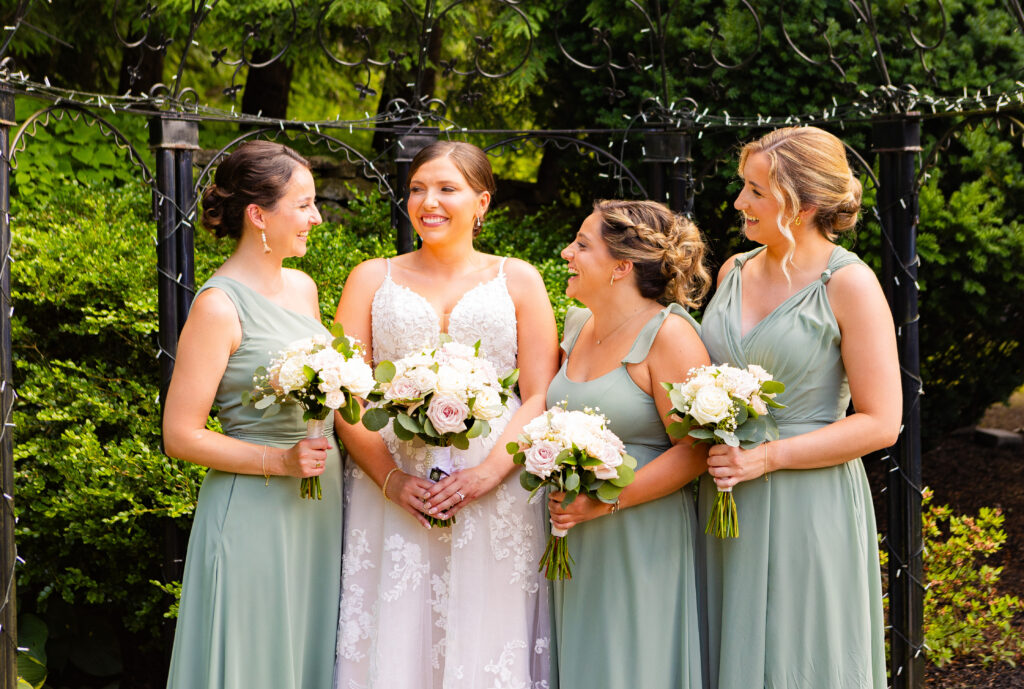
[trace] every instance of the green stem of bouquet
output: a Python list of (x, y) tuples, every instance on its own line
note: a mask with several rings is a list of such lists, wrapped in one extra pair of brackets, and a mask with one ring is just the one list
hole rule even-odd
[(304, 499), (322, 499), (322, 493), (320, 480), (319, 476), (301, 478), (300, 485), (300, 497)]
[(540, 561), (538, 571), (543, 570), (547, 579), (552, 581), (559, 580), (570, 580), (572, 576), (571, 565), (575, 563), (569, 552), (566, 538), (550, 535), (547, 544), (545, 551)]
[(705, 534), (711, 534), (719, 538), (738, 538), (738, 520), (736, 503), (731, 491), (718, 491), (705, 529)]

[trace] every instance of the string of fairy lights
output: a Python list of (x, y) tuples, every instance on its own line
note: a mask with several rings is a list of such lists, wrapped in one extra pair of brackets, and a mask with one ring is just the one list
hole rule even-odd
[[(808, 125), (838, 128), (915, 114), (920, 119), (983, 117), (1024, 112), (1024, 81), (1013, 81), (1004, 88), (965, 89), (956, 93), (928, 93), (909, 85), (878, 85), (843, 103), (833, 97), (831, 106), (795, 113), (734, 113), (712, 106), (702, 107), (690, 100), (664, 103), (655, 98), (639, 114), (623, 115), (623, 126), (602, 128), (489, 130), (464, 127), (448, 116), (446, 106), (435, 98), (403, 103), (360, 117), (342, 117), (339, 112), (333, 119), (297, 120), (267, 117), (240, 112), (233, 103), (228, 107), (203, 104), (191, 89), (154, 88), (150, 95), (96, 93), (54, 86), (47, 76), (40, 81), (0, 60), (0, 89), (20, 98), (36, 99), (46, 105), (18, 129), (6, 163), (11, 171), (17, 169), (17, 156), (38, 129), (67, 114), (99, 129), (122, 149), (155, 193), (158, 205), (173, 204), (179, 219), (175, 232), (192, 227), (196, 207), (181, 208), (157, 187), (156, 179), (133, 144), (108, 117), (114, 116), (177, 117), (208, 123), (230, 123), (254, 128), (253, 136), (301, 138), (314, 145), (323, 145), (361, 167), (362, 175), (377, 182), (378, 191), (397, 202), (400, 197), (389, 184), (388, 164), (402, 144), (401, 135), (429, 128), (446, 138), (496, 135), (527, 140), (559, 137), (560, 145), (571, 145), (571, 139), (587, 143), (588, 151), (607, 150), (607, 164), (618, 167), (613, 175), (622, 182), (628, 146), (639, 147), (641, 158), (646, 158), (642, 135), (649, 131), (676, 131), (699, 140), (704, 136), (729, 131)], [(917, 258), (902, 262), (882, 215), (890, 209), (875, 205), (870, 211), (880, 227), (884, 248), (895, 260), (893, 279), (897, 285), (914, 280)], [(384, 133), (392, 136), (388, 147), (369, 158), (343, 139), (365, 133)], [(923, 593), (928, 585), (913, 574), (914, 564), (923, 555), (920, 548), (905, 559), (890, 546), (888, 555), (897, 562), (896, 577), (907, 577)], [(17, 566), (25, 564), (18, 556), (5, 574), (6, 590), (0, 593), (0, 617), (10, 603)], [(13, 426), (13, 406), (17, 396), (13, 389), (3, 398), (1, 444)], [(892, 453), (881, 457), (918, 496), (923, 492)], [(910, 403), (912, 410), (918, 411), (924, 384), (917, 373), (902, 367), (902, 373), (918, 393)], [(3, 510), (15, 522), (13, 486), (2, 485)], [(7, 38), (0, 34), (0, 57), (25, 15), (4, 28)], [(927, 649), (894, 627), (893, 632), (919, 656)], [(909, 192), (890, 203), (916, 208), (916, 192)], [(8, 289), (0, 297), (0, 307), (12, 314), (13, 304)], [(216, 3), (201, 3), (192, 29)], [(226, 64), (234, 64), (236, 76), (241, 64), (223, 59), (223, 51), (206, 51)], [(900, 336), (917, 321), (916, 317), (896, 324)], [(1, 274), (10, 269), (10, 246), (5, 246)], [(368, 81), (355, 87), (362, 96), (375, 94)], [(185, 288), (181, 275), (169, 274), (161, 268), (161, 275)], [(16, 646), (16, 641), (7, 629), (0, 629), (5, 644)], [(368, 57), (349, 67), (364, 68), (375, 63)], [(13, 384), (6, 370), (7, 380), (0, 380), (0, 394)], [(9, 227), (12, 219), (8, 208), (0, 209)], [(869, 168), (864, 172), (877, 188), (878, 180)], [(160, 345), (157, 357), (173, 356)]]

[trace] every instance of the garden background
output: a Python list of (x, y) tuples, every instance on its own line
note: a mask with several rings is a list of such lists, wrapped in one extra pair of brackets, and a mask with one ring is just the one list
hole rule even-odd
[[(621, 131), (644, 113), (716, 118), (717, 128), (692, 141), (693, 215), (711, 245), (714, 263), (743, 247), (731, 202), (739, 188), (734, 168), (738, 145), (785, 120), (772, 114), (802, 113), (801, 122), (821, 121), (872, 164), (871, 125), (895, 98), (880, 79), (876, 55), (883, 52), (900, 100), (916, 93), (923, 118), (918, 236), (925, 461), (945, 445), (967, 464), (1019, 459), (970, 449), (949, 432), (972, 424), (1023, 382), (1024, 153), (1018, 99), (996, 107), (991, 94), (1019, 94), (1024, 85), (1024, 17), (1018, 2), (802, 2), (789, 4), (785, 16), (771, 2), (642, 3), (595, 1), (404, 3), (358, 0), (308, 8), (270, 0), (214, 6), (192, 37), (190, 3), (20, 2), (0, 15), (16, 32), (5, 29), (0, 78), (77, 89), (79, 94), (130, 94), (104, 117), (133, 142), (147, 141), (147, 120), (131, 110), (153, 113), (152, 85), (188, 79), (196, 100), (220, 115), (203, 121), (196, 174), (218, 149), (253, 128), (288, 120), (358, 123), (334, 134), (393, 174), (396, 136), (380, 123), (396, 98), (414, 103), (426, 94), (445, 102), (439, 135), (493, 144), (492, 131), (584, 131), (579, 141), (613, 138), (622, 167), (583, 145), (529, 138), (491, 150), (500, 186), (479, 249), (528, 259), (542, 272), (558, 316), (564, 314), (566, 269), (558, 255), (596, 198), (639, 194), (620, 169), (643, 170), (647, 151)], [(167, 459), (160, 451), (160, 389), (154, 197), (135, 166), (85, 111), (67, 110), (39, 119), (17, 154), (10, 199), (14, 372), (14, 438), (17, 571), (20, 671), (36, 687), (161, 687), (179, 576), (166, 544), (187, 534), (202, 468)], [(927, 553), (926, 634), (929, 662), (949, 668), (982, 666), (995, 677), (1020, 658), (1021, 609), (996, 572), (1001, 518), (993, 513), (951, 521), (939, 511)], [(395, 253), (395, 212), (378, 182), (365, 179), (363, 161), (327, 149), (301, 130), (285, 126), (277, 136), (313, 158), (326, 223), (313, 231), (308, 256), (294, 263), (317, 280), (325, 322), (331, 319), (347, 273), (359, 260)], [(880, 272), (885, 242), (876, 216), (869, 211), (850, 246)], [(200, 284), (232, 249), (200, 231), (196, 235), (195, 280)], [(444, 38), (428, 39), (424, 59), (414, 55), (423, 15), (448, 12)], [(13, 121), (20, 124), (54, 100), (19, 89)], [(323, 43), (384, 61), (344, 69), (319, 47)], [(233, 39), (257, 69), (215, 55)], [(1014, 490), (995, 476), (987, 504), (997, 508)], [(874, 459), (873, 490), (884, 489), (883, 459)], [(873, 186), (865, 175), (866, 208), (876, 205)], [(951, 480), (968, 483), (982, 474), (961, 470)], [(147, 37), (133, 48), (117, 37)], [(954, 118), (984, 108), (993, 116)], [(941, 672), (929, 674), (931, 686), (943, 686)], [(153, 152), (136, 148), (152, 170)]]

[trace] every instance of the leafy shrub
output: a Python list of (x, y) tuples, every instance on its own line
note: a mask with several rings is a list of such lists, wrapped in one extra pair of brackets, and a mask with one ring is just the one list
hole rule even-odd
[[(982, 507), (976, 516), (952, 514), (948, 505), (932, 505), (933, 492), (927, 488), (923, 493), (924, 580), (927, 586), (924, 601), (924, 637), (929, 661), (940, 667), (958, 657), (974, 657), (987, 666), (995, 661), (1016, 664), (1024, 650), (1024, 632), (1014, 624), (1014, 617), (1024, 611), (1024, 603), (1017, 596), (1000, 595), (998, 585), (1002, 567), (987, 565), (987, 559), (999, 551), (1007, 539), (1002, 527), (1005, 518), (999, 508)], [(887, 583), (887, 551), (881, 549), (882, 580)]]

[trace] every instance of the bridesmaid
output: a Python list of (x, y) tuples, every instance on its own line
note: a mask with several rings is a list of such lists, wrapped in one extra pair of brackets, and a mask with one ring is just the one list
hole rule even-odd
[[(700, 486), (700, 516), (706, 521), (717, 486), (733, 489), (739, 513), (739, 539), (706, 538), (711, 685), (720, 689), (782, 688), (793, 689), (885, 689), (886, 681), (878, 544), (870, 493), (860, 455), (894, 444), (901, 421), (901, 391), (893, 321), (876, 277), (854, 254), (831, 243), (838, 233), (854, 228), (860, 207), (861, 185), (848, 166), (842, 141), (821, 129), (807, 127), (779, 129), (742, 148), (738, 170), (745, 183), (733, 206), (743, 214), (745, 235), (762, 246), (728, 260), (720, 271), (718, 289), (702, 320), (703, 337), (714, 362), (761, 365), (787, 386), (777, 400), (787, 407), (775, 411), (781, 438), (748, 451), (721, 445), (709, 450), (708, 471)], [(855, 414), (845, 415), (852, 397)]]
[[(187, 553), (179, 614), (167, 686), (171, 689), (309, 689), (330, 687), (333, 668), (341, 552), (341, 464), (334, 438), (304, 439), (305, 427), (299, 405), (284, 405), (280, 413), (264, 420), (262, 411), (241, 404), (240, 393), (252, 387), (253, 371), (290, 342), (313, 335), (330, 336), (320, 321), (316, 286), (306, 273), (282, 267), (282, 259), (304, 255), (311, 227), (320, 223), (310, 165), (293, 150), (276, 142), (245, 142), (219, 165), (214, 182), (203, 194), (203, 224), (216, 234), (238, 240), (233, 253), (198, 292), (178, 343), (177, 360), (167, 396), (163, 424), (165, 451), (171, 456), (209, 467), (201, 488)], [(302, 500), (299, 495), (300, 477), (321, 477), (322, 501)], [(215, 404), (223, 434), (207, 429), (207, 416)]]
[(563, 254), (571, 274), (566, 292), (589, 308), (571, 308), (565, 320), (562, 365), (547, 392), (549, 406), (567, 400), (569, 409), (598, 407), (639, 465), (635, 481), (624, 489), (614, 506), (582, 496), (563, 509), (561, 492), (551, 494), (548, 505), (552, 523), (569, 531), (569, 550), (575, 561), (572, 579), (554, 584), (554, 685), (564, 689), (639, 687), (646, 689), (699, 689), (703, 686), (695, 562), (696, 509), (689, 483), (705, 470), (705, 454), (687, 442), (672, 443), (666, 432), (670, 402), (659, 382), (686, 380), (689, 369), (710, 363), (696, 324), (683, 307), (694, 307), (709, 287), (710, 277), (703, 264), (704, 245), (695, 225), (651, 201), (598, 201)]

